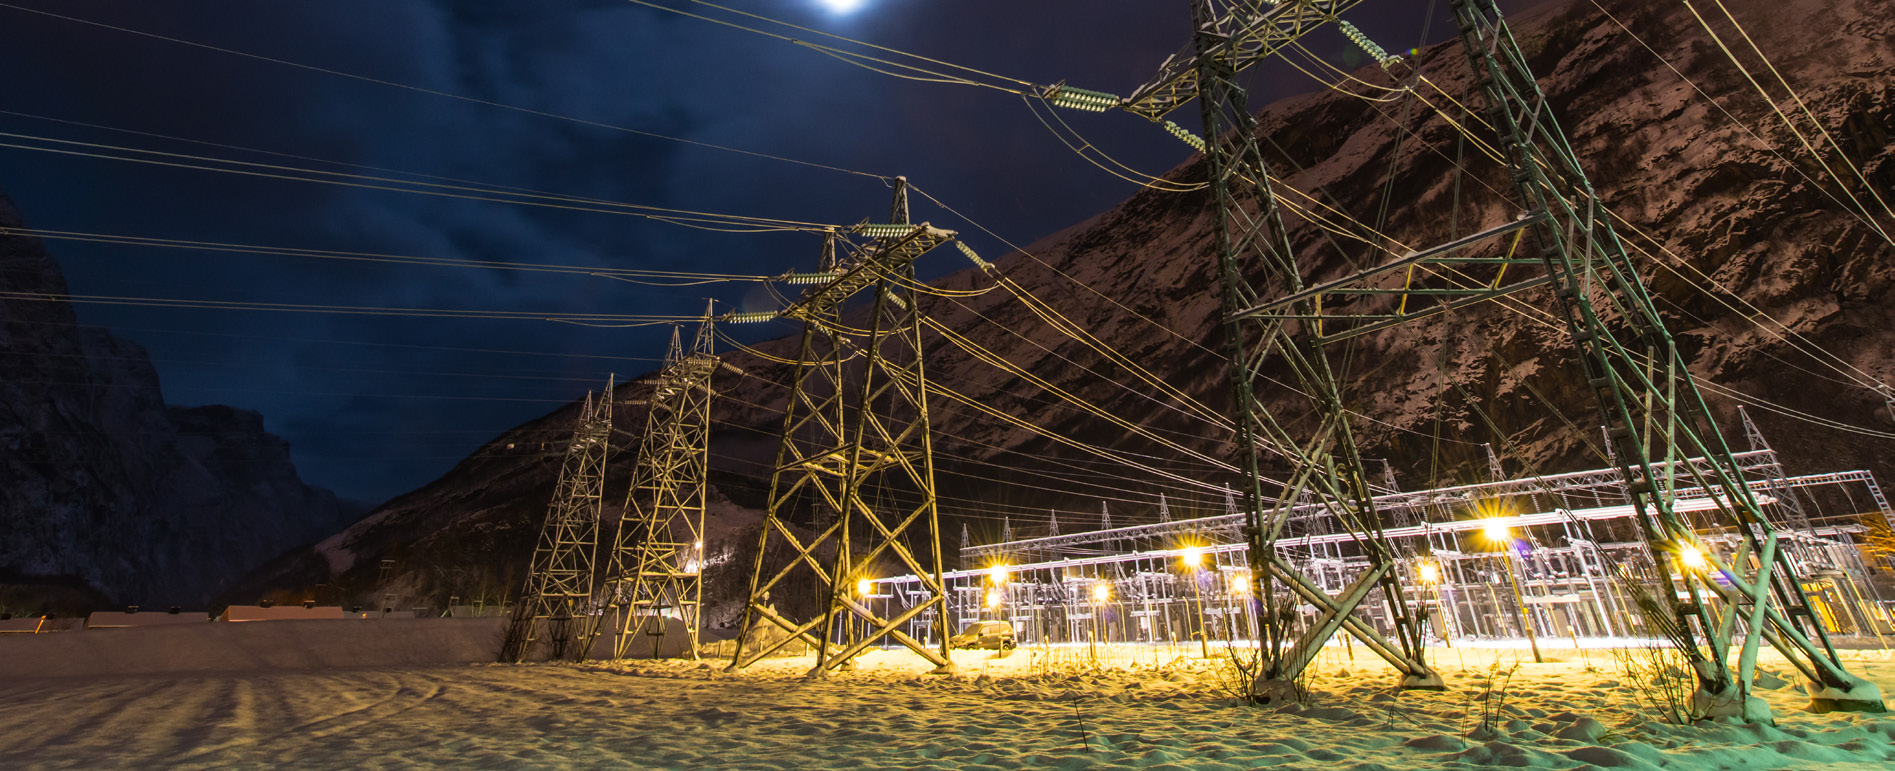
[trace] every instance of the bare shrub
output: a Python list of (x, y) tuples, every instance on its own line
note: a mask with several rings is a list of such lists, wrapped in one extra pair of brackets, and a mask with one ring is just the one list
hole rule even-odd
[(1656, 632), (1664, 638), (1635, 647), (1612, 650), (1623, 682), (1632, 687), (1649, 710), (1668, 723), (1689, 724), (1700, 717), (1692, 703), (1696, 688), (1696, 676), (1684, 651), (1691, 644), (1680, 622), (1670, 614), (1647, 587), (1621, 573), (1618, 582), (1627, 588), (1647, 629)]
[(1502, 670), (1502, 662), (1496, 660), (1486, 671), (1485, 682), (1479, 695), (1480, 707), (1480, 722), (1474, 731), (1470, 732), (1471, 736), (1489, 737), (1497, 734), (1506, 700), (1510, 695), (1510, 681), (1521, 665), (1516, 661)]

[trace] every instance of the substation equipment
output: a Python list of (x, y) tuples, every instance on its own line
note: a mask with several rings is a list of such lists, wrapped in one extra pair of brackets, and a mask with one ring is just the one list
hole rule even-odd
[[(1651, 585), (1648, 555), (1623, 478), (1614, 467), (1413, 491), (1377, 486), (1375, 503), (1391, 517), (1385, 534), (1395, 549), (1409, 604), (1424, 621), (1424, 639), (1433, 646), (1516, 644), (1535, 639), (1593, 645), (1631, 645), (1663, 636), (1638, 609), (1635, 584)], [(949, 594), (947, 634), (977, 621), (1008, 620), (1020, 644), (1147, 643), (1246, 651), (1257, 647), (1261, 628), (1244, 525), (1250, 517), (1233, 506), (1219, 515), (971, 545), (960, 550), (961, 569), (944, 574)], [(1824, 631), (1886, 645), (1895, 638), (1895, 597), (1882, 596), (1852, 535), (1864, 532), (1861, 516), (1895, 520), (1878, 482), (1865, 470), (1787, 477), (1777, 453), (1752, 432), (1754, 449), (1735, 455)], [(1295, 506), (1278, 552), (1328, 593), (1341, 592), (1372, 567), (1355, 534), (1341, 532), (1322, 505)], [(1681, 490), (1674, 510), (1688, 520), (1710, 555), (1727, 559), (1740, 551), (1741, 537), (1712, 518), (1717, 508), (1702, 490)], [(909, 576), (874, 580), (868, 598), (891, 614), (917, 604), (921, 586)], [(1369, 598), (1356, 611), (1366, 623), (1388, 636), (1397, 622), (1379, 598)], [(1299, 631), (1318, 620), (1320, 608), (1306, 603), (1292, 607), (1286, 625)], [(910, 621), (910, 634), (923, 640), (940, 633), (937, 617), (927, 614)]]

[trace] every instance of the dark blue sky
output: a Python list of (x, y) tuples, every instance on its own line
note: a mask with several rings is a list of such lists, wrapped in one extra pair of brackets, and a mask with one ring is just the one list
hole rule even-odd
[[(787, 43), (613, 0), (169, 0), (0, 0), (0, 72), (5, 72), (0, 132), (339, 171), (344, 167), (86, 127), (48, 119), (614, 201), (840, 224), (885, 216), (888, 191), (880, 181), (470, 103), (151, 37), (157, 35), (591, 121), (886, 175), (900, 175), (1020, 245), (1108, 208), (1136, 190), (1070, 154), (1015, 95), (985, 89), (895, 80)], [(651, 369), (668, 328), (594, 329), (534, 320), (473, 320), (84, 305), (80, 317), (147, 346), (172, 404), (224, 403), (262, 411), (269, 429), (291, 440), (304, 479), (367, 502), (427, 483), (491, 436), (603, 384)], [(698, 231), (626, 217), (349, 188), (0, 148), (0, 183), (37, 229), (522, 263), (772, 274), (811, 266), (819, 242), (809, 234), (739, 235)], [(725, 308), (765, 303), (754, 283), (658, 288), (583, 276), (320, 260), (49, 241), (74, 294), (388, 307), (690, 315), (713, 297)], [(851, 15), (829, 13), (819, 0), (731, 1), (731, 6), (1026, 80), (1127, 93), (1188, 39), (1184, 0), (867, 0)], [(1127, 164), (1157, 174), (1185, 159), (1184, 146), (1133, 115), (1065, 113), (1067, 120)], [(1444, 3), (1380, 1), (1358, 10), (1355, 22), (1392, 49), (1420, 43), (1422, 15), (1432, 8), (1431, 39), (1452, 34)], [(1005, 246), (918, 199), (915, 218), (962, 230), (978, 252), (998, 258)], [(1255, 104), (1313, 87), (1300, 76), (1260, 73)], [(1316, 52), (1345, 61), (1340, 36), (1312, 41)], [(963, 266), (947, 253), (923, 269), (938, 274)]]

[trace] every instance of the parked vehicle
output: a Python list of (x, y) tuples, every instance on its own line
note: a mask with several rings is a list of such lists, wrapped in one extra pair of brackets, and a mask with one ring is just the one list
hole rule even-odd
[(1014, 629), (1008, 621), (978, 621), (968, 625), (958, 634), (949, 638), (949, 646), (954, 649), (1009, 650), (1016, 647)]

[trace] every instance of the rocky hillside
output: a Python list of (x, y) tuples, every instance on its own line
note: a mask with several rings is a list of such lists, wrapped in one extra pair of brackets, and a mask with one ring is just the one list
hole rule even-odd
[[(156, 371), (142, 347), (78, 322), (70, 305), (17, 296), (62, 297), (67, 287), (58, 266), (37, 239), (0, 232), (0, 317), (0, 584), (8, 585), (9, 612), (34, 612), (32, 586), (67, 587), (77, 581), (122, 604), (203, 606), (211, 597), (269, 557), (333, 532), (360, 510), (298, 479), (286, 441), (265, 431), (259, 413), (223, 406), (166, 406)], [(10, 200), (0, 195), (0, 228), (26, 227)]]
[[(1760, 403), (1750, 411), (1797, 472), (1866, 467), (1895, 480), (1895, 445), (1875, 434), (1895, 427), (1872, 383), (1895, 380), (1891, 305), (1895, 249), (1872, 228), (1895, 231), (1895, 218), (1869, 194), (1895, 189), (1895, 8), (1879, 0), (1726, 2), (1837, 144), (1828, 146), (1779, 85), (1771, 96), (1821, 152), (1810, 153), (1679, 4), (1602, 0), (1618, 22), (1582, 0), (1545, 6), (1514, 22), (1550, 101), (1606, 202), (1630, 227), (1622, 229), (1699, 377)], [(1549, 299), (1529, 292), (1512, 306), (1493, 305), (1369, 337), (1339, 360), (1349, 405), (1370, 418), (1357, 426), (1367, 457), (1388, 458), (1405, 488), (1485, 473), (1479, 442), (1505, 448), (1507, 468), (1555, 471), (1600, 465), (1590, 398), (1573, 372), (1562, 337), (1520, 311)], [(1146, 368), (1217, 411), (1226, 404), (1205, 193), (1144, 190), (1114, 209), (998, 261), (998, 270)], [(1493, 190), (1507, 190), (1505, 175), (1413, 97), (1387, 98), (1388, 76), (1373, 68), (1355, 73), (1366, 82), (1271, 104), (1259, 114), (1275, 170), (1289, 183), (1411, 245), (1426, 245), (1506, 221), (1516, 214)], [(436, 482), (389, 504), (311, 553), (291, 556), (257, 584), (289, 586), (328, 579), (370, 585), (378, 558), (396, 556), (394, 585), (418, 598), (449, 593), (440, 572), (522, 562), (558, 462), (521, 449), (571, 427), (571, 408), (509, 432)], [(1115, 524), (1153, 520), (1158, 493), (1168, 493), (1176, 516), (1221, 504), (1221, 494), (1106, 463), (956, 404), (938, 399), (935, 425), (943, 511), (987, 540), (998, 535), (1001, 515), (1022, 535), (1046, 528), (1046, 510), (1057, 507), (1065, 531), (1096, 525), (1101, 499), (1110, 499)], [(1229, 433), (1191, 415), (1091, 349), (1058, 333), (1010, 295), (998, 289), (976, 297), (928, 298), (929, 313), (1037, 377), (1211, 457), (1229, 457)], [(931, 335), (929, 375), (969, 398), (1089, 443), (1153, 457), (1149, 462), (1216, 486), (1225, 478), (1200, 463), (1085, 413)], [(726, 510), (731, 527), (756, 516), (754, 492), (772, 451), (789, 368), (751, 355), (733, 354), (750, 376), (726, 380), (712, 462), (727, 473), (725, 488), (753, 507)], [(1334, 237), (1292, 214), (1290, 237), (1315, 280), (1379, 259), (1346, 233)], [(1449, 96), (1477, 104), (1457, 42), (1420, 51), (1428, 101), (1459, 115)], [(935, 283), (950, 290), (992, 287), (989, 276), (969, 270)], [(1732, 441), (1736, 402), (1719, 389), (1710, 398)], [(1187, 185), (1206, 176), (1195, 157), (1165, 175)], [(1827, 429), (1810, 420), (1866, 427), (1871, 433)], [(787, 340), (762, 346), (778, 356), (790, 353)], [(1470, 172), (1454, 174), (1456, 156), (1467, 158)], [(1745, 66), (1767, 72), (1748, 52)]]

